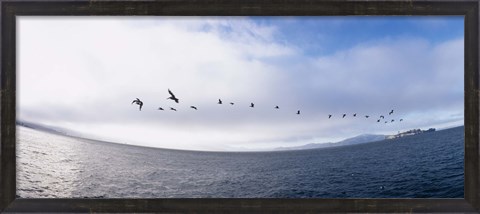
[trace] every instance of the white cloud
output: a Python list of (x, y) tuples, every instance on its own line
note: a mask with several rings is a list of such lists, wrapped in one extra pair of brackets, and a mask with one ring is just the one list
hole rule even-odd
[[(463, 38), (434, 45), (425, 39), (388, 39), (371, 41), (325, 56), (304, 55), (298, 47), (275, 40), (281, 31), (278, 27), (261, 25), (246, 18), (221, 19), (217, 18), (134, 18), (130, 19), (98, 18), (69, 18), (21, 17), (19, 23), (19, 67), (18, 102), (20, 119), (60, 126), (121, 142), (152, 146), (187, 149), (220, 150), (241, 146), (249, 147), (298, 143), (291, 139), (301, 139), (305, 142), (320, 139), (327, 141), (363, 133), (383, 133), (450, 122), (449, 117), (455, 114), (463, 115)], [(385, 113), (395, 107), (397, 117), (405, 117), (405, 123), (379, 126), (372, 117), (368, 121), (358, 118), (337, 119), (342, 113), (377, 116), (381, 112)], [(180, 105), (167, 100), (167, 88), (171, 88), (180, 99)], [(130, 102), (137, 97), (146, 103), (141, 113)], [(235, 101), (235, 106), (216, 104), (218, 97), (226, 102)], [(177, 107), (178, 112), (155, 110), (159, 107)], [(255, 110), (248, 107), (251, 101), (256, 103)], [(189, 109), (189, 105), (197, 105), (199, 111)], [(330, 112), (336, 115), (329, 121), (326, 117)], [(301, 109), (302, 115), (295, 115), (296, 109)], [(278, 111), (272, 108), (276, 105), (282, 106)]]

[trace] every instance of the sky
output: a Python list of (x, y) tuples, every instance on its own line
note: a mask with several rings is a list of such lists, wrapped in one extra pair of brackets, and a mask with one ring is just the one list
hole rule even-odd
[[(363, 134), (394, 134), (412, 129), (443, 128), (464, 125), (464, 32), (463, 17), (448, 16), (442, 17), (402, 16), (376, 17), (38, 17), (17, 17), (17, 119), (72, 130), (84, 137), (143, 146), (178, 149), (214, 151), (237, 151), (266, 150), (280, 147), (332, 142)], [(168, 88), (181, 100), (178, 104), (169, 99)], [(137, 97), (144, 102), (141, 112), (132, 101)], [(388, 123), (376, 123), (380, 115), (384, 115)], [(249, 107), (251, 102), (256, 103), (254, 108)], [(220, 98), (224, 104), (216, 104)], [(170, 107), (178, 109), (171, 112)]]

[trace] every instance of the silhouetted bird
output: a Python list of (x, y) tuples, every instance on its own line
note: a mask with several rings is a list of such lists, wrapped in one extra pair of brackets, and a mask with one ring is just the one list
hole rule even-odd
[(356, 117), (356, 113), (352, 115), (354, 116), (355, 117)]
[(136, 98), (136, 99), (132, 101), (132, 105), (134, 103), (138, 105), (139, 105), (139, 111), (141, 111), (143, 104), (143, 102), (138, 98)]
[(343, 114), (342, 118), (344, 118), (346, 115), (347, 114)]
[(328, 118), (330, 119), (332, 116), (330, 113)]
[(384, 122), (387, 123), (387, 121)]
[(299, 115), (300, 114), (300, 110), (298, 110), (296, 114)]
[(391, 122), (394, 122), (396, 120), (392, 119)]
[(177, 111), (175, 108), (170, 107), (170, 110)]
[(168, 92), (171, 96), (166, 99), (170, 99), (173, 100), (177, 103), (179, 103), (179, 99), (175, 97), (175, 95), (170, 91), (172, 90), (168, 89)]
[(190, 108), (197, 110), (197, 107), (193, 106), (190, 106)]
[(380, 119), (378, 119), (377, 122), (380, 122)]
[(158, 110), (165, 110), (161, 107), (159, 107)]
[(382, 115), (381, 114), (380, 118), (384, 119), (384, 116)]
[(403, 119), (400, 119), (400, 121), (403, 121)]
[(229, 103), (232, 105), (234, 105), (234, 103), (232, 102)]
[(220, 99), (219, 99), (217, 104), (222, 104), (222, 100)]
[(389, 113), (389, 115), (393, 114), (394, 110), (391, 110)]
[(279, 106), (275, 106), (275, 109), (279, 109)]
[(254, 103), (251, 103), (250, 107), (253, 108), (254, 108)]
[(369, 118), (369, 115), (365, 115), (366, 118)]

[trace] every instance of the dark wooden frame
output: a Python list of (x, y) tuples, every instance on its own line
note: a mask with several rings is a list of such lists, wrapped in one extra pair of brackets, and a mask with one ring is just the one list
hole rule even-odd
[[(166, 212), (196, 212), (213, 213), (222, 212), (267, 213), (344, 212), (480, 212), (480, 181), (479, 168), (480, 164), (479, 127), (479, 95), (479, 0), (449, 1), (440, 0), (406, 1), (369, 1), (273, 0), (169, 0), (151, 1), (145, 0), (137, 1), (131, 0), (117, 1), (95, 0), (73, 0), (65, 1), (47, 0), (21, 1), (5, 0), (1, 3), (1, 29), (0, 122), (0, 211), (11, 212)], [(334, 15), (338, 16), (359, 15), (457, 15), (465, 17), (465, 173), (465, 199), (22, 199), (16, 198), (16, 157), (15, 153), (16, 86), (16, 16), (29, 16), (38, 15), (52, 16), (59, 15), (73, 16), (96, 15), (121, 15), (218, 16), (255, 16), (259, 15), (280, 16), (317, 16)]]

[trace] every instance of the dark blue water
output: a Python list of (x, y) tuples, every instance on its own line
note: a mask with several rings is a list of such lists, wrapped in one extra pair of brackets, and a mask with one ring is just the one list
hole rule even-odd
[(198, 197), (241, 198), (464, 198), (464, 128), (461, 127), (397, 139), (352, 146), (311, 150), (275, 152), (236, 153), (179, 151), (121, 145), (71, 138), (19, 127), (18, 131), (17, 196), (40, 198), (44, 197), (149, 198), (187, 198)]

